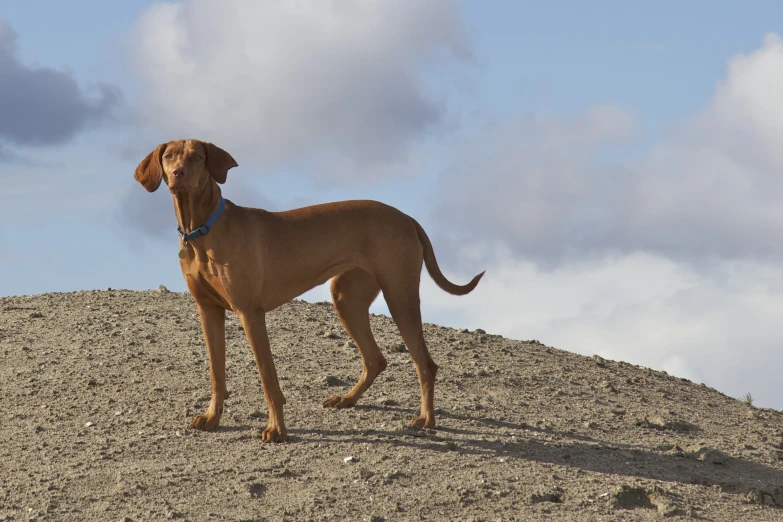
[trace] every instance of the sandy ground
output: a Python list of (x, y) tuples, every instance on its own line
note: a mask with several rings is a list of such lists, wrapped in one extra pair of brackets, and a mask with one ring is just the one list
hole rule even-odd
[(0, 298), (0, 520), (437, 520), (632, 520), (687, 519), (725, 521), (783, 519), (783, 418), (779, 412), (754, 408), (707, 387), (638, 366), (568, 353), (533, 341), (516, 341), (485, 333), (425, 325), (425, 337), (440, 370), (436, 387), (437, 429), (415, 431), (407, 422), (417, 412), (419, 393), (413, 365), (390, 318), (373, 315), (373, 328), (390, 364), (355, 409), (323, 410), (322, 400), (349, 387), (361, 372), (359, 356), (328, 303), (294, 302), (268, 314), (270, 338), (287, 404), (285, 412), (290, 442), (264, 445), (258, 436), (266, 423), (266, 405), (251, 353), (239, 323), (232, 314), (227, 323), (229, 398), (220, 428), (212, 434), (188, 429), (192, 416), (203, 412), (209, 400), (208, 366), (195, 306), (187, 293), (106, 291)]

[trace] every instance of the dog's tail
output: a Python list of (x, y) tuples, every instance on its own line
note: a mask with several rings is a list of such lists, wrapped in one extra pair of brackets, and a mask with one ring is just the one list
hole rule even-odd
[(418, 237), (423, 247), (423, 256), (426, 268), (431, 277), (440, 288), (453, 295), (464, 295), (469, 293), (475, 288), (486, 271), (483, 271), (477, 275), (466, 285), (457, 285), (451, 282), (444, 276), (439, 267), (430, 240), (421, 225), (414, 219), (413, 221), (416, 227)]

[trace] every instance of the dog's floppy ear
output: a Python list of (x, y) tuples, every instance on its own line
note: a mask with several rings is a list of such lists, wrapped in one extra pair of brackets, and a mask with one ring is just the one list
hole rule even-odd
[(212, 178), (218, 183), (225, 183), (228, 170), (239, 165), (237, 163), (229, 153), (213, 144), (209, 142), (202, 142), (206, 152), (206, 167)]
[(164, 151), (168, 143), (164, 143), (157, 146), (155, 150), (148, 154), (137, 167), (134, 174), (134, 178), (142, 184), (147, 191), (152, 192), (156, 191), (161, 183), (163, 176), (163, 169), (161, 159)]

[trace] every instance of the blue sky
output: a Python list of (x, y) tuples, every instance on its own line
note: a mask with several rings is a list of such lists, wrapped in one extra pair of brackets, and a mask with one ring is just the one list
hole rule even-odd
[[(2, 2), (0, 12), (0, 78), (0, 103), (6, 123), (0, 123), (0, 200), (7, 223), (0, 231), (0, 296), (99, 288), (185, 288), (176, 258), (177, 241), (170, 197), (162, 191), (149, 195), (131, 178), (136, 164), (160, 142), (189, 136), (214, 141), (233, 154), (241, 166), (231, 171), (223, 193), (238, 204), (280, 210), (319, 202), (356, 198), (380, 199), (416, 217), (429, 231), (445, 273), (458, 283), (487, 268), (487, 275), (473, 295), (458, 298), (442, 293), (424, 276), (421, 296), (425, 321), (482, 329), (521, 339), (535, 338), (561, 349), (630, 361), (704, 382), (736, 397), (750, 391), (759, 404), (783, 408), (775, 369), (783, 362), (783, 244), (776, 244), (783, 225), (780, 140), (783, 136), (783, 42), (783, 5), (772, 1), (741, 5), (734, 2), (450, 2), (270, 2), (189, 0), (171, 4), (135, 0), (115, 3), (82, 0), (70, 2)], [(329, 298), (322, 287), (304, 296), (312, 301)]]

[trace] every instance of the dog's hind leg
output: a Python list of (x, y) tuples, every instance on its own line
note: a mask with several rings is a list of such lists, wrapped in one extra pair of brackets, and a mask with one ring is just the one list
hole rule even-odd
[(394, 284), (384, 285), (383, 292), (393, 319), (397, 325), (413, 360), (419, 379), (421, 391), (421, 404), (420, 415), (412, 419), (411, 423), (418, 427), (435, 428), (434, 399), (434, 384), (438, 366), (432, 359), (426, 346), (423, 334), (418, 283), (419, 279), (418, 274), (414, 272), (406, 277), (395, 278)]
[(342, 396), (336, 395), (331, 397), (324, 402), (323, 406), (339, 408), (352, 407), (386, 367), (387, 363), (378, 346), (371, 331), (369, 316), (369, 307), (379, 293), (380, 287), (373, 277), (367, 272), (359, 268), (355, 268), (333, 278), (331, 282), (331, 292), (334, 306), (341, 321), (346, 330), (356, 343), (362, 358), (363, 370), (358, 381), (349, 392)]

